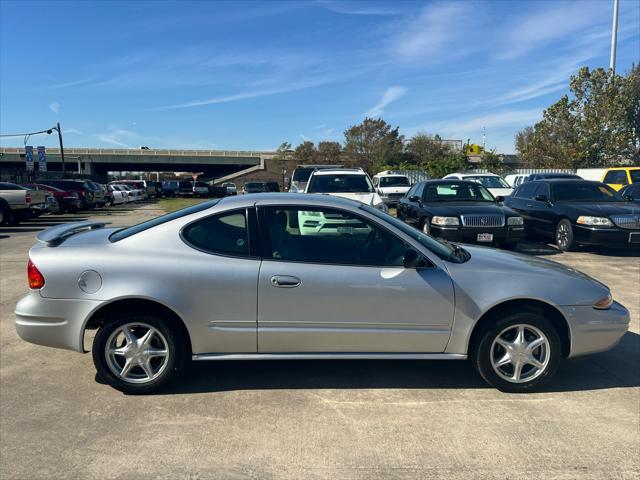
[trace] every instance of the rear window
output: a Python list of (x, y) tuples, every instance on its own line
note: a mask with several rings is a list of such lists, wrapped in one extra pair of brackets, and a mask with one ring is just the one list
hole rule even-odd
[(301, 182), (307, 182), (311, 174), (315, 169), (316, 168), (296, 168), (294, 171), (292, 178), (292, 181)]
[(216, 199), (195, 205), (170, 213), (130, 227), (119, 230), (110, 235), (109, 240), (112, 242), (116, 242), (154, 227), (179, 218), (208, 209), (218, 203), (219, 199)]

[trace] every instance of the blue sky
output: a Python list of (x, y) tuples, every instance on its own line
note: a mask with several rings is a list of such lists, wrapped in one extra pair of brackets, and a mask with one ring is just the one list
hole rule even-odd
[[(66, 146), (128, 147), (271, 150), (286, 140), (295, 145), (304, 140), (343, 140), (343, 130), (369, 116), (381, 116), (407, 136), (422, 132), (481, 143), (482, 127), (486, 127), (487, 145), (507, 154), (513, 152), (513, 136), (519, 129), (540, 119), (543, 110), (567, 91), (568, 77), (581, 66), (608, 67), (613, 0), (576, 1), (350, 2), (337, 1), (285, 2), (91, 2), (34, 2), (0, 1), (0, 132), (4, 134), (40, 130), (61, 122)], [(621, 0), (617, 71), (626, 71), (640, 58), (640, 0)], [(56, 137), (32, 138), (32, 145), (57, 146)], [(22, 138), (2, 139), (2, 146), (23, 146)]]

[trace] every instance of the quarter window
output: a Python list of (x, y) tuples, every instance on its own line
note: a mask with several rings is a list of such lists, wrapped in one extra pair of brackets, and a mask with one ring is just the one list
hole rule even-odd
[(312, 207), (306, 209), (293, 207), (262, 207), (260, 211), (261, 236), (263, 243), (263, 255), (265, 259), (311, 263), (371, 266), (402, 266), (406, 246), (404, 242), (386, 230), (377, 226), (362, 218), (341, 210)]
[(190, 224), (182, 230), (182, 236), (186, 243), (195, 248), (209, 253), (234, 256), (249, 256), (249, 246), (246, 215), (244, 210), (228, 212), (222, 214), (210, 216)]

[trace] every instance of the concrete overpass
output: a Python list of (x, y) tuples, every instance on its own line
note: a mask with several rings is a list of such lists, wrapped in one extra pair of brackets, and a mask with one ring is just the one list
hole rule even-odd
[[(93, 148), (65, 148), (65, 169), (69, 174), (76, 173), (89, 176), (106, 177), (107, 172), (122, 172), (126, 171), (137, 172), (147, 171), (152, 172), (203, 172), (203, 177), (209, 179), (221, 178), (241, 172), (264, 169), (264, 160), (273, 158), (274, 152), (208, 150), (97, 149)], [(18, 175), (23, 177), (26, 169), (24, 148), (2, 147), (0, 151), (0, 174), (4, 178)], [(47, 172), (62, 172), (62, 167), (60, 152), (58, 148), (47, 148)], [(34, 159), (36, 174), (38, 173), (37, 154), (34, 147)]]

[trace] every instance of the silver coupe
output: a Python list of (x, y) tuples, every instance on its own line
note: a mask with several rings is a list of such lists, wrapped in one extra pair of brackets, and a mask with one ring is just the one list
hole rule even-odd
[(16, 306), (16, 329), (21, 338), (31, 343), (85, 352), (85, 332), (97, 329), (91, 349), (98, 375), (110, 385), (126, 393), (151, 393), (178, 376), (187, 360), (302, 359), (470, 359), (487, 382), (503, 391), (520, 392), (533, 390), (555, 374), (561, 359), (612, 349), (628, 329), (629, 312), (612, 298), (608, 287), (580, 272), (539, 258), (476, 246), (461, 246), (433, 238), (376, 209), (354, 201), (324, 195), (268, 193), (233, 197), (206, 202), (124, 229), (106, 228), (104, 223), (87, 222), (58, 226), (38, 234), (38, 243), (29, 251), (28, 278), (31, 291)]

